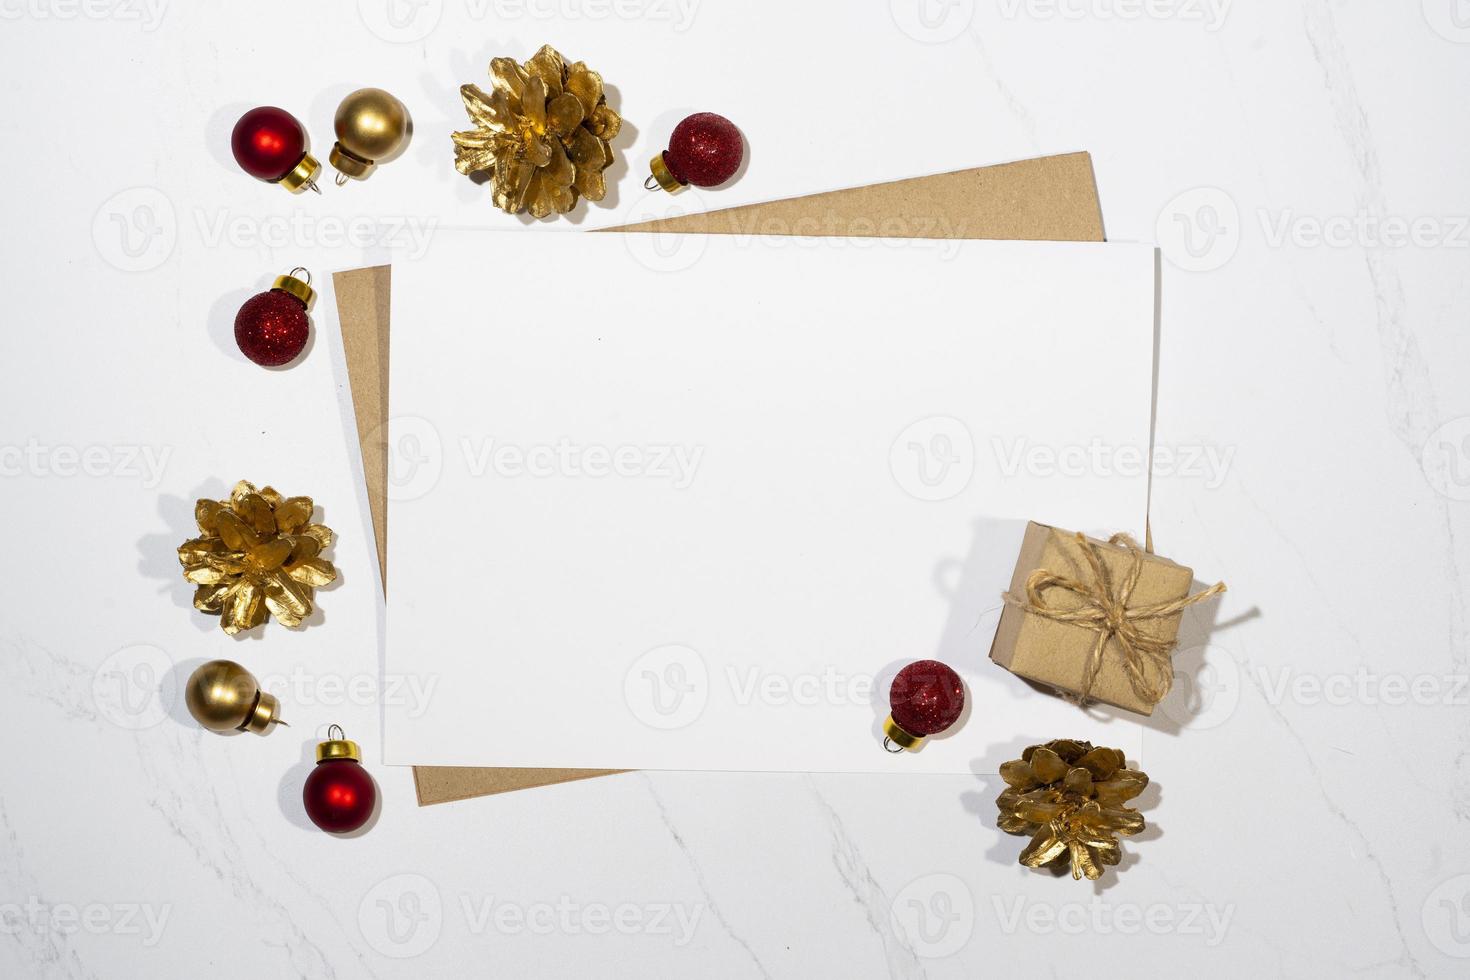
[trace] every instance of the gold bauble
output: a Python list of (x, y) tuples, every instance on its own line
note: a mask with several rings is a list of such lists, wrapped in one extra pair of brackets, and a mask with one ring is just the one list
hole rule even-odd
[(282, 723), (278, 717), (279, 703), (275, 697), (261, 690), (254, 676), (239, 664), (226, 660), (215, 660), (202, 665), (193, 672), (187, 682), (185, 696), (188, 711), (202, 727), (214, 732), (247, 731), (260, 735), (267, 734), (275, 724)]
[(350, 93), (339, 105), (334, 122), (337, 140), (328, 159), (339, 172), (337, 183), (344, 183), (347, 178), (366, 179), (375, 168), (378, 161), (396, 154), (407, 138), (409, 131), (409, 115), (403, 104), (391, 94), (379, 88), (363, 88)]

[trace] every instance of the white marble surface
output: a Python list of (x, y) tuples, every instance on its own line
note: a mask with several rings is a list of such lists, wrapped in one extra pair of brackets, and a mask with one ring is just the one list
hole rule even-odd
[[(1469, 147), (1461, 108), (1470, 74), (1470, 11), (1455, 0), (1370, 4), (1304, 0), (964, 0), (851, 4), (652, 0), (233, 5), (229, 10), (126, 0), (17, 0), (0, 5), (6, 312), (0, 338), (0, 491), (6, 542), (0, 550), (0, 975), (8, 977), (484, 976), (961, 977), (1024, 970), (1067, 975), (1463, 976), (1470, 961), (1470, 701), (1465, 576), (1470, 573)], [(378, 681), (374, 582), (336, 340), (325, 328), (301, 366), (266, 375), (233, 353), (227, 326), (241, 299), (295, 263), (323, 270), (370, 262), (440, 226), (496, 223), (483, 194), (450, 170), (445, 133), (462, 118), (453, 91), (496, 53), (528, 54), (545, 39), (605, 72), (633, 122), (617, 203), (580, 219), (587, 226), (638, 217), (640, 161), (684, 110), (715, 107), (740, 121), (754, 147), (745, 179), (703, 203), (724, 204), (1073, 149), (1093, 151), (1110, 237), (1164, 244), (1158, 444), (1180, 450), (1156, 476), (1153, 513), (1159, 548), (1232, 585), (1214, 628), (1187, 621), (1179, 686), (1145, 733), (1147, 835), (1128, 843), (1124, 872), (1093, 886), (1027, 873), (993, 822), (994, 778), (635, 774), (420, 810), (407, 772), (375, 764), (378, 700), (419, 695)], [(344, 579), (315, 630), (234, 643), (191, 612), (169, 553), (188, 532), (188, 499), (248, 474), (329, 500)], [(336, 99), (360, 83), (395, 89), (416, 115), (415, 144), (371, 182), (310, 201), (246, 180), (229, 161), (223, 137), (247, 103), (281, 103), (305, 116), (323, 158)], [(263, 740), (211, 737), (179, 719), (178, 674), (213, 656), (232, 656), (273, 679), (299, 724)], [(382, 817), (366, 835), (332, 841), (305, 824), (298, 797), (313, 737), (334, 720), (362, 739), (383, 793)], [(1058, 732), (995, 732), (996, 759)]]

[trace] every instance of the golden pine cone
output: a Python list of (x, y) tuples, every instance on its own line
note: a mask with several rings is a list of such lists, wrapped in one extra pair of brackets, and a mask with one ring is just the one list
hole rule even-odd
[(186, 580), (197, 585), (193, 606), (201, 611), (220, 615), (222, 628), (228, 635), (263, 624), (271, 613), (285, 626), (298, 627), (312, 611), (314, 589), (332, 582), (338, 576), (333, 564), (319, 555), (332, 541), (332, 531), (324, 525), (310, 523), (315, 507), (310, 497), (284, 497), (269, 486), (258, 490), (246, 480), (238, 482), (227, 501), (197, 500), (194, 514), (202, 536), (187, 541), (177, 549)]
[(997, 798), (999, 828), (1009, 833), (1033, 835), (1018, 861), (1029, 868), (1038, 868), (1067, 858), (1073, 879), (1098, 879), (1104, 867), (1119, 864), (1122, 849), (1115, 835), (1131, 836), (1145, 829), (1144, 819), (1135, 809), (1122, 805), (1142, 792), (1149, 782), (1146, 773), (1125, 768), (1126, 760), (1121, 750), (1094, 746), (1087, 741), (1057, 740), (1025, 749), (1021, 759), (1003, 764), (999, 773), (1008, 785)]
[(509, 213), (527, 211), (536, 218), (571, 211), (579, 195), (600, 202), (607, 193), (603, 171), (613, 160), (610, 142), (620, 130), (621, 118), (607, 103), (602, 78), (582, 62), (567, 65), (561, 55), (547, 44), (522, 66), (510, 58), (493, 58), (490, 67), (494, 93), (488, 94), (472, 83), (461, 86), (461, 97), (475, 128), (453, 133), (457, 170), (464, 175), (490, 171), (495, 205)]

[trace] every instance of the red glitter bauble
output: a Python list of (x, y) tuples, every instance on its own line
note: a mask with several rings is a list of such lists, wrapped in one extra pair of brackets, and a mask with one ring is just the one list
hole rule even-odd
[(701, 112), (685, 118), (674, 130), (667, 149), (663, 155), (664, 163), (679, 183), (711, 188), (723, 183), (733, 175), (741, 164), (744, 153), (744, 142), (739, 130), (728, 119), (715, 113)]
[(257, 364), (271, 367), (285, 365), (299, 356), (308, 341), (310, 329), (306, 303), (278, 288), (254, 295), (242, 305), (235, 319), (234, 328), (236, 343), (243, 354)]
[(895, 677), (890, 689), (891, 719), (910, 735), (923, 737), (939, 733), (953, 725), (964, 710), (965, 696), (962, 681), (953, 669), (938, 661), (924, 660), (907, 665)]
[(373, 779), (357, 760), (346, 758), (330, 758), (319, 762), (307, 778), (303, 793), (303, 800), (308, 816), (318, 828), (331, 833), (346, 833), (359, 829), (370, 819), (376, 803), (377, 790)]
[(277, 107), (265, 106), (249, 110), (239, 120), (232, 131), (231, 146), (235, 160), (245, 172), (262, 180), (279, 181), (294, 169), (306, 154), (307, 141), (305, 131), (299, 121), (289, 113)]

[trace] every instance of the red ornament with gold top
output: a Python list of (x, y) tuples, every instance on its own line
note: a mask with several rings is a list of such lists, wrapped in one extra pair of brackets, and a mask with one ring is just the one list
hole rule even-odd
[(310, 334), (310, 323), (307, 314), (315, 295), (310, 285), (310, 273), (299, 267), (287, 274), (276, 278), (270, 290), (254, 295), (240, 307), (234, 323), (234, 333), (238, 348), (254, 363), (268, 367), (283, 366), (296, 359), (306, 347)]
[(906, 665), (895, 677), (890, 688), (890, 714), (883, 724), (885, 749), (891, 752), (916, 751), (927, 737), (938, 734), (952, 727), (962, 714), (965, 706), (964, 685), (957, 673), (945, 664), (932, 660), (922, 660)]
[(700, 112), (687, 117), (678, 124), (671, 135), (668, 148), (651, 160), (651, 176), (644, 182), (647, 189), (661, 188), (670, 193), (676, 193), (688, 185), (708, 188), (723, 184), (735, 174), (744, 159), (744, 140), (738, 128), (727, 118), (711, 112)]
[(273, 106), (262, 106), (250, 110), (241, 116), (232, 131), (231, 148), (237, 164), (248, 174), (261, 180), (279, 184), (293, 194), (308, 188), (319, 193), (315, 180), (321, 168), (319, 162), (309, 154), (306, 132), (300, 122), (287, 111)]
[(319, 744), (316, 750), (317, 763), (306, 781), (303, 791), (303, 800), (308, 816), (319, 829), (334, 834), (350, 833), (363, 827), (373, 815), (377, 800), (377, 787), (370, 774), (362, 767), (360, 749), (356, 742), (346, 740), (340, 726), (332, 725), (328, 731), (329, 739)]

